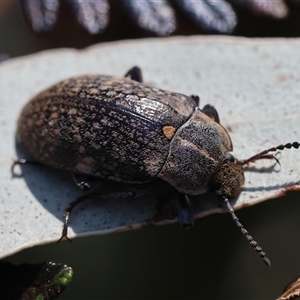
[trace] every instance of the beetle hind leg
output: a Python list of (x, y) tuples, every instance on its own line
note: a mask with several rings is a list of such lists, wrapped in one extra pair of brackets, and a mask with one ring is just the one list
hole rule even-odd
[(125, 75), (125, 77), (127, 77), (131, 79), (132, 80), (139, 82), (143, 82), (142, 72), (140, 68), (136, 66), (132, 67)]
[(107, 193), (108, 194), (103, 194), (96, 192), (91, 192), (88, 194), (81, 196), (77, 197), (73, 202), (69, 203), (69, 205), (66, 209), (63, 216), (64, 222), (63, 227), (62, 234), (60, 238), (57, 242), (57, 243), (61, 241), (61, 240), (65, 238), (71, 242), (67, 235), (68, 233), (69, 221), (70, 215), (74, 208), (81, 203), (87, 200), (93, 199), (97, 196), (101, 199), (123, 199), (133, 197), (137, 197), (141, 196), (147, 192), (151, 186), (151, 184), (147, 183), (148, 184), (132, 185), (128, 187), (128, 188), (123, 191)]
[(20, 159), (16, 159), (13, 163), (11, 167), (11, 173), (13, 178), (15, 177), (19, 177), (23, 175), (20, 175), (16, 174), (14, 170), (16, 165), (28, 165), (33, 164), (37, 165), (41, 165), (43, 164), (37, 161), (32, 160), (28, 160), (24, 158), (18, 158)]
[(85, 195), (78, 197), (73, 201), (71, 202), (65, 211), (64, 216), (63, 214), (64, 222), (61, 238), (56, 242), (59, 243), (62, 239), (66, 238), (69, 242), (73, 242), (68, 238), (67, 233), (68, 235), (69, 219), (70, 215), (73, 209), (79, 204), (84, 201), (89, 199), (91, 195), (89, 194), (90, 195)]

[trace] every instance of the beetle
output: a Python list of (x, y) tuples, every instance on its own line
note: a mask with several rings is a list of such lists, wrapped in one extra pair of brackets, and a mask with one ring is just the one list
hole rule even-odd
[[(244, 182), (243, 166), (261, 159), (274, 159), (279, 162), (276, 157), (268, 152), (292, 148), (299, 149), (299, 142), (290, 143), (265, 150), (245, 160), (238, 160), (230, 153), (233, 149), (231, 138), (220, 122), (217, 110), (211, 104), (199, 109), (199, 96), (189, 96), (159, 89), (142, 83), (142, 74), (140, 68), (134, 67), (126, 73), (124, 78), (102, 75), (87, 75), (71, 78), (58, 83), (42, 92), (27, 103), (20, 115), (17, 126), (17, 137), (33, 160), (19, 159), (13, 164), (40, 163), (52, 167), (71, 171), (77, 185), (84, 190), (91, 189), (90, 180), (107, 180), (131, 184), (126, 191), (114, 194), (115, 199), (137, 195), (144, 186), (157, 179), (165, 180), (178, 191), (178, 218), (182, 226), (188, 228), (194, 226), (194, 216), (191, 196), (213, 192), (223, 199), (233, 219), (242, 233), (269, 267), (270, 260), (240, 222), (228, 200), (237, 196)], [(64, 215), (64, 225), (61, 239), (66, 237), (70, 213), (75, 206), (87, 198), (83, 196), (70, 204)]]

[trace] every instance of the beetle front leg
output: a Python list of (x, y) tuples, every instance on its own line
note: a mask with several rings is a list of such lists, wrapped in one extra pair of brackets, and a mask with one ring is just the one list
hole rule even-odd
[(215, 107), (209, 104), (208, 104), (204, 106), (202, 110), (205, 114), (216, 122), (220, 124), (220, 121), (217, 110), (216, 111)]
[(125, 77), (127, 77), (131, 79), (132, 80), (139, 82), (143, 82), (142, 72), (140, 68), (136, 66), (135, 66), (129, 70), (125, 75)]
[(200, 107), (200, 97), (197, 95), (191, 95), (190, 98), (194, 100), (196, 105), (196, 107)]
[(194, 210), (193, 205), (191, 200), (188, 196), (183, 194), (179, 194), (179, 196), (177, 204), (177, 210), (179, 222), (180, 222), (182, 227), (188, 229), (186, 228), (190, 228), (194, 227)]

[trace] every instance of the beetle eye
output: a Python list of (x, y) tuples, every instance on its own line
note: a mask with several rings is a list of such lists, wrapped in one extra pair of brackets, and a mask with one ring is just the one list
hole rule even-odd
[(215, 178), (213, 178), (210, 183), (210, 192), (215, 192), (221, 188), (221, 183)]
[(226, 160), (228, 160), (230, 162), (234, 162), (235, 160), (234, 156), (230, 153), (227, 153), (226, 156)]

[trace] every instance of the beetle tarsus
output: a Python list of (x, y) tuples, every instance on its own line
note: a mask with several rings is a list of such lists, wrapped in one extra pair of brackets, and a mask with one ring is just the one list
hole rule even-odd
[(232, 218), (241, 232), (249, 242), (251, 246), (253, 246), (255, 250), (263, 260), (266, 265), (270, 267), (271, 266), (271, 262), (270, 261), (266, 255), (266, 253), (262, 251), (262, 249), (249, 233), (239, 221), (239, 219), (234, 212), (234, 210), (227, 197), (225, 196), (223, 196), (223, 200), (224, 200), (230, 213)]
[(194, 210), (192, 202), (190, 198), (186, 195), (180, 193), (179, 196), (177, 204), (178, 218), (180, 223), (182, 227), (186, 229), (194, 227)]
[(15, 174), (14, 169), (16, 165), (23, 165), (34, 164), (39, 165), (42, 163), (32, 160), (28, 160), (24, 158), (20, 158), (20, 159), (15, 160), (12, 165), (11, 168), (11, 172), (13, 177), (15, 177), (19, 175)]
[(280, 153), (281, 152), (277, 152), (275, 155), (271, 154), (267, 154), (260, 157), (259, 159), (272, 159), (276, 161), (276, 162), (279, 166), (281, 165), (279, 160), (276, 156), (276, 154)]
[(91, 185), (86, 179), (86, 175), (79, 174), (72, 172), (72, 177), (76, 185), (83, 190), (86, 191), (91, 189)]
[(102, 185), (103, 181), (101, 178), (99, 178), (75, 172), (71, 172), (71, 175), (76, 185), (77, 186), (84, 191), (90, 191), (91, 193), (97, 189)]
[(66, 239), (71, 243), (72, 243), (72, 240), (68, 238), (67, 233), (68, 233), (69, 219), (70, 212), (65, 212), (64, 216), (63, 216), (65, 220), (64, 219), (64, 223), (61, 237), (60, 238), (57, 242), (58, 243), (63, 239), (65, 238)]
[(143, 82), (142, 72), (140, 68), (136, 66), (132, 67), (125, 75), (125, 77), (127, 77), (131, 79), (132, 80), (139, 82)]
[(64, 238), (66, 238), (70, 243), (71, 241), (67, 235), (69, 224), (69, 218), (72, 211), (77, 205), (84, 201), (89, 199), (91, 195), (92, 194), (87, 194), (89, 195), (84, 195), (76, 198), (76, 200), (70, 203), (69, 204), (69, 205), (65, 211), (64, 216), (63, 214), (64, 222), (61, 238), (56, 242), (58, 243)]

